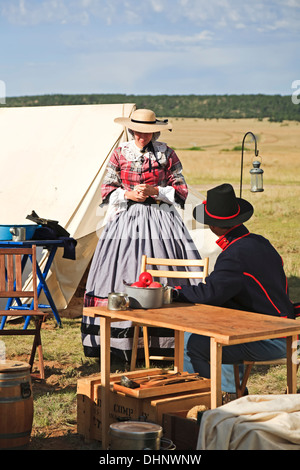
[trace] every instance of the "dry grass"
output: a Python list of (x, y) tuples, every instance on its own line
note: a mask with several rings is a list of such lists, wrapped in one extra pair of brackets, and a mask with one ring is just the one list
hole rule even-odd
[[(300, 228), (300, 208), (299, 204), (300, 196), (300, 123), (296, 122), (273, 123), (251, 119), (239, 120), (222, 120), (178, 119), (173, 121), (173, 132), (163, 136), (176, 151), (183, 164), (184, 174), (189, 185), (195, 187), (201, 194), (206, 194), (206, 190), (224, 182), (229, 182), (234, 186), (238, 196), (239, 191), (241, 160), (241, 151), (232, 149), (241, 147), (244, 134), (249, 131), (254, 133), (258, 142), (259, 154), (262, 158), (262, 167), (264, 171), (264, 193), (250, 193), (250, 177), (249, 173), (254, 155), (254, 143), (249, 135), (245, 143), (243, 181), (243, 189), (242, 196), (247, 199), (253, 204), (255, 211), (253, 218), (246, 224), (250, 230), (261, 234), (270, 240), (283, 257), (286, 273), (289, 280), (291, 297), (293, 301), (300, 301), (300, 254), (298, 236)], [(201, 148), (201, 150), (186, 150), (192, 147)]]
[[(192, 185), (201, 185), (205, 188), (212, 184), (226, 181), (239, 185), (240, 176), (241, 152), (233, 149), (237, 147), (241, 147), (244, 134), (249, 131), (254, 133), (258, 142), (259, 154), (262, 158), (262, 164), (265, 171), (266, 187), (273, 184), (300, 185), (300, 160), (299, 156), (300, 134), (300, 123), (295, 122), (281, 123), (273, 123), (251, 119), (232, 120), (172, 119), (173, 131), (164, 135), (169, 145), (175, 148), (183, 164), (184, 170), (188, 183)], [(248, 180), (247, 173), (251, 167), (252, 158), (254, 154), (254, 144), (249, 136), (245, 143), (244, 164), (244, 173), (245, 189)], [(200, 147), (201, 151), (187, 150), (192, 147)]]

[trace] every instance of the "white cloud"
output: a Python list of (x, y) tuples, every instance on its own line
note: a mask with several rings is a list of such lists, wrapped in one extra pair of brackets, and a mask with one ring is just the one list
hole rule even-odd
[(7, 19), (9, 23), (16, 25), (33, 25), (49, 23), (56, 23), (67, 22), (68, 18), (72, 18), (72, 21), (83, 23), (86, 21), (86, 13), (82, 10), (77, 10), (72, 14), (68, 8), (66, 2), (63, 0), (46, 0), (38, 2), (34, 0), (14, 0), (10, 1), (4, 1), (1, 5), (1, 16)]
[(153, 11), (158, 13), (163, 11), (164, 9), (164, 2), (161, 0), (150, 0)]
[(1, 0), (0, 5), (0, 15), (13, 24), (20, 24), (59, 23), (63, 22), (70, 23), (89, 24), (92, 18), (97, 19), (107, 24), (119, 23), (136, 24), (147, 24), (153, 12), (159, 21), (170, 21), (180, 25), (183, 21), (187, 21), (192, 25), (199, 25), (207, 29), (207, 24), (214, 25), (221, 27), (228, 27), (239, 28), (246, 24), (251, 27), (261, 30), (269, 24), (269, 29), (281, 28), (290, 22), (299, 28), (300, 16), (300, 0), (252, 0), (251, 4), (238, 0), (113, 0)]
[(238, 0), (27, 0), (0, 0), (0, 12), (2, 31), (7, 46), (3, 49), (1, 79), (7, 83), (9, 96), (53, 92), (72, 93), (205, 93), (264, 92), (268, 89), (282, 93), (282, 89), (289, 89), (292, 81), (299, 78), (299, 66), (296, 60), (300, 25), (300, 0), (252, 0), (251, 4)]
[(204, 30), (202, 31), (191, 35), (185, 34), (165, 34), (157, 32), (133, 32), (122, 36), (119, 40), (126, 48), (130, 48), (137, 49), (139, 44), (143, 48), (149, 46), (152, 48), (166, 51), (175, 47), (177, 51), (184, 49), (188, 46), (189, 47), (204, 44), (211, 41), (213, 37), (213, 33), (209, 31)]

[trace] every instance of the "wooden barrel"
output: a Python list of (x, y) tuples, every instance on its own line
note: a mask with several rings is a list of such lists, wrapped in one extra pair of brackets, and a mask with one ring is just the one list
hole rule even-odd
[(25, 447), (29, 442), (32, 429), (33, 415), (33, 403), (32, 388), (30, 372), (30, 365), (24, 362), (16, 361), (5, 361), (0, 363), (0, 449), (20, 449)]

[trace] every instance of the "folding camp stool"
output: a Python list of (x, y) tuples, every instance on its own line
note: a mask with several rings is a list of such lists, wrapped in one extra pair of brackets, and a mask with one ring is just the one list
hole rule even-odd
[[(35, 328), (10, 328), (0, 329), (0, 336), (22, 336), (27, 335), (34, 336), (29, 362), (32, 371), (36, 350), (38, 350), (40, 375), (38, 376), (43, 379), (45, 378), (43, 356), (41, 340), (41, 326), (47, 315), (38, 309), (37, 279), (36, 264), (36, 248), (34, 244), (31, 248), (0, 248), (0, 298), (14, 298), (21, 302), (21, 299), (32, 299), (33, 305), (31, 309), (27, 309), (25, 313), (20, 314), (20, 310), (14, 310), (9, 312), (10, 318), (22, 317), (26, 320), (34, 319)], [(32, 257), (32, 290), (27, 290), (23, 289), (22, 274), (22, 257), (25, 255)], [(7, 310), (0, 310), (0, 317), (6, 318), (8, 314)]]

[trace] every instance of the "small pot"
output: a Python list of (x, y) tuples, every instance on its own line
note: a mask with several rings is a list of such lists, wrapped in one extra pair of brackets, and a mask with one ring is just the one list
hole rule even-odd
[(126, 421), (110, 424), (110, 430), (111, 443), (110, 450), (160, 450), (160, 441), (163, 431), (160, 425), (153, 423), (134, 421)]
[(125, 292), (128, 294), (130, 307), (134, 309), (148, 309), (161, 308), (164, 303), (164, 297), (165, 287), (156, 288), (148, 287), (140, 287), (132, 286), (124, 282)]

